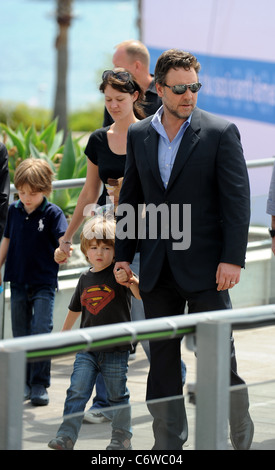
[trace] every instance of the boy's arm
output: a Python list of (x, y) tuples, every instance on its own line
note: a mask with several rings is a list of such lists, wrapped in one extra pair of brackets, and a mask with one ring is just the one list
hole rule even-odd
[(139, 281), (137, 277), (133, 274), (130, 278), (124, 269), (120, 268), (120, 269), (114, 271), (115, 278), (118, 283), (124, 285), (129, 288), (131, 289), (131, 291), (135, 298), (141, 300), (141, 297), (139, 291)]
[(134, 275), (129, 279), (130, 285), (129, 287), (131, 291), (135, 298), (141, 300), (141, 298), (139, 288), (139, 281)]
[(81, 314), (81, 310), (80, 312), (74, 312), (70, 310), (69, 310), (65, 320), (61, 331), (64, 331), (71, 330), (71, 329), (80, 315)]
[(0, 286), (2, 283), (1, 269), (6, 259), (9, 246), (10, 240), (9, 238), (4, 237), (2, 240), (2, 242), (0, 248)]

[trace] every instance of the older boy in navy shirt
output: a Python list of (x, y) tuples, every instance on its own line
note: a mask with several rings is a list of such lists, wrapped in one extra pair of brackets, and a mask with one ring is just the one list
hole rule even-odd
[[(53, 172), (46, 161), (38, 159), (28, 158), (19, 165), (14, 175), (14, 184), (18, 192), (20, 199), (12, 204), (9, 208), (7, 221), (0, 249), (0, 268), (5, 263), (4, 281), (10, 281), (11, 299), (11, 315), (13, 336), (17, 337), (35, 334), (51, 333), (53, 325), (53, 313), (55, 293), (57, 285), (58, 264), (54, 260), (54, 251), (59, 245), (59, 240), (65, 232), (67, 227), (67, 221), (61, 209), (48, 201), (46, 197), (51, 193)], [(50, 373), (51, 361), (47, 360), (28, 364), (24, 399), (30, 398), (33, 405), (47, 405), (49, 401), (47, 389), (50, 385)]]

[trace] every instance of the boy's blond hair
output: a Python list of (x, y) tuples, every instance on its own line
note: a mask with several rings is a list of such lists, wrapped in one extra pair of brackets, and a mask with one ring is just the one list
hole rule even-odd
[(80, 246), (81, 250), (85, 256), (89, 247), (91, 246), (91, 242), (95, 239), (98, 244), (102, 242), (114, 248), (115, 242), (115, 229), (116, 225), (114, 219), (110, 217), (95, 216), (90, 219), (84, 224), (83, 229), (80, 235)]
[(45, 196), (49, 196), (52, 191), (52, 182), (54, 175), (54, 173), (50, 166), (48, 162), (42, 159), (30, 157), (22, 161), (17, 168), (15, 172), (14, 179), (14, 184), (16, 188), (20, 190), (24, 185), (29, 185), (33, 191), (42, 192)]

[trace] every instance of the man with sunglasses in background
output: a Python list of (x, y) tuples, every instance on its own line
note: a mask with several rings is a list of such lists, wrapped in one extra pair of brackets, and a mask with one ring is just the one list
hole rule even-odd
[[(248, 176), (238, 129), (235, 125), (198, 108), (197, 98), (201, 85), (198, 77), (200, 65), (192, 54), (175, 49), (163, 53), (158, 59), (155, 70), (156, 90), (164, 105), (152, 116), (131, 126), (128, 135), (128, 146), (125, 173), (119, 201), (119, 205), (127, 204), (134, 208), (136, 215), (141, 204), (168, 208), (170, 216), (169, 232), (162, 236), (163, 223), (154, 229), (155, 236), (150, 238), (150, 218), (147, 211), (147, 234), (140, 242), (140, 290), (147, 319), (183, 314), (187, 304), (189, 313), (194, 313), (232, 308), (228, 291), (239, 282), (241, 270), (244, 266), (250, 216), (250, 194)], [(150, 346), (151, 360), (147, 386), (148, 407), (154, 419), (153, 426), (155, 441), (154, 450), (181, 449), (188, 436), (187, 422), (182, 391), (180, 364), (180, 338), (162, 341), (151, 341)], [(237, 369), (233, 338), (231, 336), (231, 385), (243, 385), (231, 394), (230, 423), (230, 435), (233, 448), (243, 450), (249, 449), (253, 438), (253, 424), (248, 411), (249, 403), (246, 385), (237, 373)], [(123, 229), (123, 215), (117, 217), (116, 258), (115, 269), (124, 268), (131, 275), (129, 265), (133, 259), (138, 238), (120, 236), (118, 225)], [(178, 238), (189, 223), (190, 243), (185, 243)], [(183, 208), (186, 204), (192, 209), (189, 220), (184, 217)], [(167, 397), (178, 397), (173, 400), (162, 401)], [(178, 229), (175, 236), (175, 225)]]

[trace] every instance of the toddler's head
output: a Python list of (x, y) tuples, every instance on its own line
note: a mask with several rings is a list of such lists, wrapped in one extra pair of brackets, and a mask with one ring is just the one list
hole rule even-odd
[(90, 250), (99, 246), (103, 246), (110, 249), (112, 254), (111, 259), (112, 263), (114, 255), (115, 235), (115, 220), (112, 218), (106, 218), (101, 216), (97, 216), (91, 218), (85, 223), (82, 231), (80, 237), (80, 246), (81, 250), (86, 257), (91, 263), (93, 255), (94, 254), (90, 254)]

